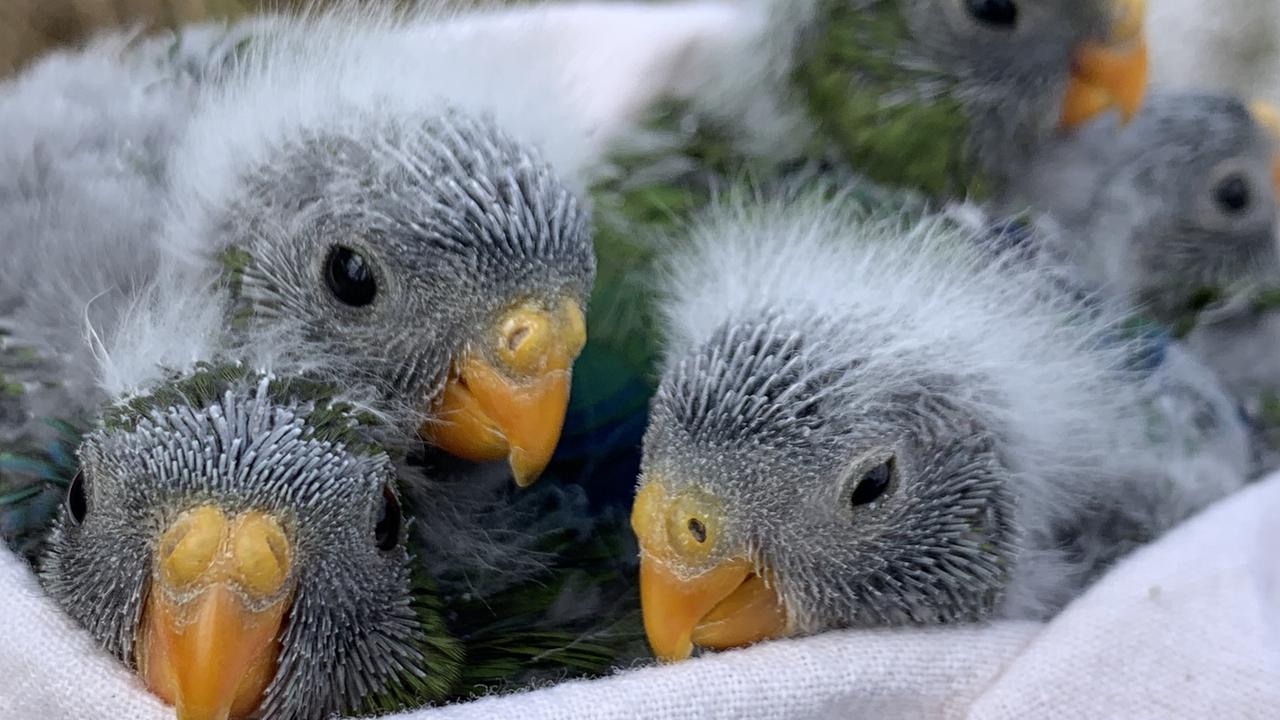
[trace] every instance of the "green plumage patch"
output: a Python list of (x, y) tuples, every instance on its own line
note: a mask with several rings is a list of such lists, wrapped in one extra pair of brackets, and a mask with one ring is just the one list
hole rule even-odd
[(445, 618), (445, 609), (431, 580), (424, 573), (415, 573), (412, 579), (412, 604), (422, 633), (419, 645), (423, 663), (401, 675), (385, 692), (365, 698), (360, 714), (385, 714), (414, 708), (446, 700), (454, 695), (462, 674), (465, 651), (460, 642), (449, 632)]
[(729, 119), (720, 122), (702, 115), (686, 103), (667, 100), (654, 105), (643, 136), (656, 139), (650, 148), (614, 153), (612, 175), (592, 188), (596, 209), (595, 243), (598, 262), (597, 281), (592, 299), (584, 366), (626, 367), (651, 388), (658, 344), (651, 286), (656, 256), (662, 251), (655, 238), (671, 235), (721, 192), (747, 180), (763, 189), (797, 173), (837, 175), (867, 187), (874, 183), (935, 198), (959, 195), (982, 197), (986, 184), (966, 157), (968, 122), (958, 101), (944, 93), (955, 81), (945, 74), (903, 61), (909, 32), (900, 2), (849, 3), (845, 0), (828, 0), (817, 7), (817, 17), (799, 43), (802, 54), (794, 59), (793, 86), (817, 130), (800, 156), (778, 159), (755, 156), (743, 150), (742, 133)]
[(237, 246), (232, 245), (218, 253), (217, 258), (222, 268), (221, 279), (227, 288), (233, 303), (229, 313), (228, 323), (234, 328), (242, 330), (247, 328), (252, 319), (253, 311), (252, 305), (244, 301), (242, 292), (245, 274), (253, 263), (253, 257), (251, 253)]
[(910, 33), (899, 2), (882, 2), (858, 10), (845, 0), (829, 0), (821, 4), (815, 28), (803, 44), (803, 53), (797, 60), (793, 80), (817, 129), (817, 143), (834, 148), (850, 168), (881, 184), (919, 190), (935, 198), (962, 195), (979, 200), (986, 192), (985, 183), (966, 156), (969, 124), (961, 105), (955, 98), (935, 90), (925, 97), (923, 87), (951, 87), (955, 81), (946, 75), (903, 62), (903, 49)]
[(688, 107), (682, 103), (667, 100), (653, 108), (647, 125), (657, 138), (681, 137), (679, 144), (617, 153), (612, 159), (615, 172), (591, 190), (596, 203), (594, 240), (597, 259), (597, 274), (588, 317), (588, 345), (584, 355), (588, 364), (604, 351), (610, 355), (608, 365), (622, 365), (651, 385), (657, 346), (656, 319), (651, 314), (654, 264), (660, 253), (659, 237), (687, 222), (690, 216), (710, 202), (720, 180), (749, 171), (749, 162), (737, 154), (730, 132), (711, 122), (697, 122), (691, 133), (680, 128), (694, 119)]
[[(259, 373), (243, 365), (200, 362), (186, 375), (176, 374), (149, 394), (128, 399), (106, 410), (103, 415), (103, 427), (109, 430), (133, 431), (142, 419), (157, 411), (181, 405), (196, 408), (205, 408), (222, 401), (227, 392), (243, 388), (259, 379)], [(343, 444), (351, 453), (368, 455), (379, 452), (379, 448), (371, 442), (364, 430), (377, 424), (377, 419), (368, 413), (361, 413), (351, 404), (335, 400), (336, 389), (328, 383), (304, 378), (271, 379), (267, 387), (268, 397), (274, 402), (282, 404), (312, 403), (314, 407), (306, 416), (305, 425), (317, 440)]]
[(0, 536), (11, 549), (34, 564), (43, 545), (43, 539), (56, 514), (71, 480), (78, 471), (77, 449), (87, 427), (86, 423), (46, 418), (45, 424), (55, 432), (53, 438), (38, 448), (13, 448), (0, 453)]
[[(532, 549), (552, 559), (552, 563), (540, 576), (507, 591), (483, 597), (451, 598), (451, 628), (465, 644), (467, 660), (459, 685), (458, 701), (497, 691), (504, 691), (571, 678), (597, 677), (646, 652), (633, 571), (622, 571), (623, 558), (635, 557), (636, 550), (625, 521), (598, 526), (589, 538), (567, 530), (545, 538), (540, 547)], [(608, 607), (573, 622), (555, 621), (558, 603), (579, 602), (588, 597), (609, 598)]]
[[(424, 631), (422, 644), (423, 664), (388, 692), (366, 699), (365, 712), (389, 712), (407, 708), (461, 702), (497, 692), (508, 692), (563, 679), (601, 676), (643, 654), (645, 645), (632, 569), (625, 566), (637, 551), (624, 521), (606, 521), (594, 524), (589, 534), (563, 529), (548, 534), (527, 551), (546, 559), (547, 565), (531, 577), (501, 591), (477, 594), (460, 588), (471, 586), (453, 579), (437, 581), (420, 572), (414, 576), (414, 604)], [(599, 612), (567, 619), (560, 617), (563, 603), (591, 602), (585, 598), (608, 599)], [(412, 516), (414, 495), (401, 498)], [(442, 582), (453, 589), (447, 593), (440, 590)]]

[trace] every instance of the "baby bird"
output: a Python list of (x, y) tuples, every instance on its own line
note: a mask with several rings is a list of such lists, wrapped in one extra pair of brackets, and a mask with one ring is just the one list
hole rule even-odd
[[(663, 250), (645, 240), (680, 224), (744, 174), (762, 185), (796, 173), (857, 176), (860, 183), (918, 195), (915, 201), (983, 198), (1020, 179), (1027, 157), (1050, 140), (1114, 109), (1125, 119), (1139, 108), (1147, 85), (1142, 0), (755, 0), (728, 5), (727, 17), (692, 48), (664, 99), (649, 104), (649, 123), (616, 141), (611, 170), (594, 188), (598, 274), (582, 367), (601, 376), (575, 393), (571, 414), (591, 418), (606, 416), (598, 407), (622, 407), (642, 416), (656, 374), (657, 324), (650, 300), (653, 261)], [(619, 435), (636, 434), (626, 412), (616, 412), (609, 428)]]
[(245, 366), (209, 365), (166, 381), (153, 390), (118, 400), (80, 447), (81, 472), (72, 481), (41, 566), (45, 589), (108, 651), (136, 670), (152, 692), (175, 705), (179, 720), (225, 720), (229, 718), (315, 718), (373, 708), (424, 695), (423, 688), (445, 686), (458, 675), (461, 651), (443, 631), (439, 610), (413, 576), (392, 461), (371, 438), (366, 418), (321, 386), (252, 371)]
[(1255, 476), (1280, 464), (1277, 403), (1280, 380), (1272, 366), (1279, 338), (1272, 297), (1280, 276), (1280, 247), (1277, 243), (1280, 215), (1280, 115), (1267, 103), (1246, 104), (1230, 96), (1204, 93), (1154, 92), (1142, 111), (1128, 128), (1091, 127), (1051, 145), (1029, 165), (1026, 181), (1004, 199), (1003, 207), (1014, 212), (1028, 205), (1044, 211), (1035, 221), (1045, 229), (1038, 252), (1083, 287), (1129, 307), (1136, 320), (1181, 340), (1194, 356), (1218, 376), (1248, 420), (1254, 436)]
[[(153, 225), (138, 215), (135, 235), (116, 234), (129, 207), (103, 217), (103, 232), (63, 233), (55, 222), (6, 246), (6, 258), (24, 261), (4, 276), (28, 290), (18, 312), (6, 316), (20, 338), (39, 334), (69, 388), (84, 389), (49, 404), (49, 412), (82, 411), (89, 429), (77, 448), (65, 494), (37, 561), (46, 590), (108, 651), (138, 672), (153, 692), (174, 704), (183, 720), (318, 717), (442, 696), (462, 674), (459, 647), (443, 626), (437, 602), (411, 571), (406, 523), (400, 514), (396, 466), (378, 442), (378, 421), (332, 387), (298, 377), (316, 366), (306, 349), (257, 334), (241, 354), (225, 334), (226, 299), (201, 279), (165, 266)], [(50, 216), (65, 209), (64, 222), (86, 221), (75, 206), (41, 205), (55, 197), (74, 198), (61, 183), (32, 203)]]
[(703, 161), (723, 159), (726, 150), (739, 157), (784, 162), (806, 157), (838, 161), (880, 184), (920, 190), (934, 197), (965, 196), (998, 188), (1017, 178), (1026, 155), (1056, 135), (1114, 109), (1127, 119), (1140, 108), (1146, 85), (1146, 48), (1142, 32), (1145, 0), (1053, 0), (1044, 3), (1021, 0), (759, 0), (743, 4), (734, 30), (711, 46), (671, 93), (674, 99), (688, 106), (688, 117), (670, 126), (716, 133), (719, 143), (708, 143)]
[(1002, 202), (1014, 213), (1027, 205), (1043, 213), (1051, 226), (1044, 242), (1051, 255), (1066, 263), (1087, 287), (1099, 289), (1182, 334), (1195, 325), (1196, 314), (1212, 301), (1226, 299), (1253, 286), (1271, 284), (1280, 273), (1280, 248), (1276, 243), (1278, 197), (1280, 193), (1280, 114), (1262, 102), (1250, 106), (1230, 96), (1211, 94), (1154, 92), (1141, 113), (1123, 130), (1100, 123), (1050, 145), (1029, 164), (1024, 180)]
[(165, 228), (169, 248), (192, 262), (224, 271), (236, 296), (236, 322), (290, 331), (328, 356), (340, 377), (382, 388), (381, 410), (451, 454), (473, 461), (507, 460), (520, 486), (532, 483), (550, 459), (564, 419), (573, 362), (585, 341), (584, 309), (595, 273), (586, 209), (565, 176), (576, 168), (576, 124), (544, 99), (557, 88), (556, 69), (518, 56), (433, 4), (407, 19), (372, 10), (343, 10), (300, 19), (260, 19), (240, 49), (233, 73), (204, 93), (190, 128), (173, 156), (175, 209)]
[(803, 196), (756, 205), (730, 204), (697, 224), (688, 250), (674, 253), (662, 307), (667, 322), (662, 379), (651, 412), (632, 523), (641, 547), (641, 594), (649, 643), (660, 658), (678, 661), (698, 647), (717, 649), (833, 628), (979, 621), (999, 617), (1042, 618), (1057, 610), (1115, 558), (1242, 483), (1247, 460), (1244, 442), (1219, 443), (1216, 436), (1244, 437), (1232, 411), (1199, 414), (1191, 428), (1173, 427), (1139, 372), (1132, 369), (1134, 349), (1119, 331), (1119, 316), (1103, 306), (1086, 310), (1033, 267), (994, 258), (955, 224), (938, 217), (852, 211), (842, 198)]

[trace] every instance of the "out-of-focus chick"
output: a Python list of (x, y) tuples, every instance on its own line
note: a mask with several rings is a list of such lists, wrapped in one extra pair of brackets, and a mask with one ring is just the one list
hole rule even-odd
[(1003, 206), (1014, 213), (1027, 206), (1045, 215), (1050, 228), (1043, 243), (1055, 258), (1073, 268), (1082, 284), (1123, 300), (1164, 325), (1190, 328), (1197, 312), (1208, 303), (1280, 279), (1280, 248), (1277, 244), (1277, 199), (1280, 195), (1280, 117), (1267, 104), (1248, 105), (1227, 95), (1156, 93), (1130, 126), (1119, 131), (1102, 123), (1050, 145), (1031, 162), (1024, 181), (1006, 195)]

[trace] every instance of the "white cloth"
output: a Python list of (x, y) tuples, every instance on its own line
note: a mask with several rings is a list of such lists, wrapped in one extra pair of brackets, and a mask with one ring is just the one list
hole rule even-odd
[[(551, 688), (396, 716), (400, 720), (485, 720), (514, 716), (522, 720), (617, 719), (687, 720), (875, 717), (879, 718), (964, 717), (985, 720), (1024, 718), (1280, 718), (1280, 486), (1280, 485), (1279, 474), (1224, 501), (1128, 559), (1048, 625), (1013, 623), (931, 630), (849, 631), (800, 640), (771, 643), (674, 665), (626, 671), (608, 679), (567, 683)], [(169, 719), (174, 716), (47, 601), (25, 565), (7, 553), (0, 553), (0, 717), (8, 720)]]

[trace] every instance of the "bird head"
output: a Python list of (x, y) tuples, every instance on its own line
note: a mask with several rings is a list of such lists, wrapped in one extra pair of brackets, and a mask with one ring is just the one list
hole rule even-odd
[(584, 311), (594, 274), (594, 261), (585, 212), (578, 199), (532, 151), (505, 136), (489, 121), (450, 111), (427, 121), (375, 116), (352, 132), (311, 135), (283, 145), (247, 181), (218, 232), (230, 233), (225, 259), (249, 316), (295, 323), (361, 380), (386, 389), (386, 404), (427, 440), (453, 454), (472, 461), (508, 460), (516, 482), (523, 486), (535, 480), (555, 449), (567, 405), (572, 366), (585, 341)]
[(1008, 182), (1027, 153), (1061, 131), (1069, 131), (1114, 108), (1127, 120), (1138, 111), (1146, 89), (1147, 55), (1143, 36), (1144, 0), (816, 0), (808, 35), (801, 34), (796, 76), (825, 132), (833, 136), (853, 166), (888, 184), (907, 184), (937, 194), (988, 190), (989, 182)]
[(1086, 555), (1066, 557), (1062, 540), (1118, 475), (1146, 456), (1149, 442), (1140, 398), (1127, 367), (1129, 347), (1113, 333), (1119, 319), (1106, 308), (1083, 312), (1077, 296), (1033, 264), (1004, 261), (951, 216), (913, 209), (864, 208), (859, 193), (842, 194), (819, 182), (815, 193), (805, 183), (760, 201), (734, 194), (699, 218), (671, 252), (657, 306), (663, 321), (663, 374), (651, 405), (632, 524), (641, 549), (640, 587), (646, 630), (655, 654), (668, 660), (685, 658), (695, 647), (720, 648), (835, 628), (975, 621), (996, 616), (1041, 617), (1075, 589)]
[(70, 486), (41, 570), (47, 591), (109, 651), (135, 670), (152, 692), (176, 706), (179, 720), (315, 717), (358, 709), (375, 696), (418, 685), (433, 658), (415, 601), (392, 461), (367, 440), (362, 421), (352, 410), (317, 393), (317, 385), (267, 379), (239, 368), (206, 368), (112, 407), (80, 448), (81, 471)]
[(1280, 269), (1280, 249), (1277, 245), (1277, 199), (1280, 195), (1280, 126), (1276, 126), (1274, 110), (1260, 103), (1251, 107), (1231, 97), (1210, 95), (1156, 94), (1124, 135), (1093, 197), (1098, 198), (1091, 221), (1096, 242), (1108, 244), (1098, 254), (1117, 261), (1107, 263), (1107, 281), (1128, 292), (1161, 320), (1173, 321), (1193, 307), (1197, 297), (1210, 297), (1261, 282)]
[(641, 592), (646, 630), (655, 654), (668, 661), (686, 658), (695, 646), (718, 649), (837, 627), (978, 620), (992, 613), (1001, 597), (1012, 534), (1008, 480), (988, 432), (954, 398), (957, 379), (911, 372), (911, 357), (883, 358), (836, 368), (823, 359), (832, 324), (812, 316), (802, 319), (778, 311), (726, 322), (705, 342), (670, 359), (653, 406), (632, 524), (641, 545)]

